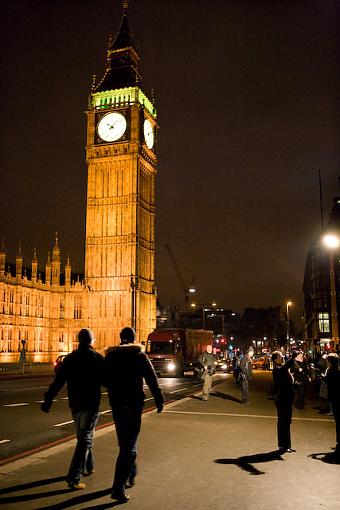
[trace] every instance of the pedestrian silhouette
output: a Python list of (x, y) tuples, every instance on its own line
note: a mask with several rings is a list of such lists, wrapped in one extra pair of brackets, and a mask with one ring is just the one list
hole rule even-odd
[(101, 386), (104, 381), (104, 357), (93, 349), (95, 338), (93, 332), (88, 329), (82, 329), (78, 335), (78, 349), (67, 355), (58, 369), (54, 380), (45, 394), (41, 407), (42, 411), (48, 413), (55, 397), (67, 382), (68, 399), (74, 422), (77, 438), (77, 442), (66, 480), (71, 489), (83, 489), (87, 486), (81, 480), (86, 469), (88, 475), (94, 474), (94, 460), (92, 451), (93, 435), (95, 427), (99, 417), (99, 408), (101, 396)]
[(162, 412), (164, 400), (154, 369), (148, 357), (142, 350), (142, 346), (134, 343), (135, 339), (135, 330), (126, 326), (120, 333), (121, 344), (108, 350), (105, 360), (105, 375), (113, 418), (115, 423), (117, 438), (119, 446), (119, 454), (117, 458), (111, 497), (119, 502), (127, 502), (129, 498), (125, 491), (125, 487), (134, 485), (137, 471), (136, 462), (138, 437), (141, 427), (141, 417), (144, 404), (143, 379), (153, 394), (158, 413)]

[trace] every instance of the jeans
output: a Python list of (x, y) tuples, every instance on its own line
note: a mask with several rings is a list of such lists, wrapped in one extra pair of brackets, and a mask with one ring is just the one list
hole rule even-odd
[(115, 423), (116, 431), (119, 447), (119, 454), (116, 463), (115, 472), (112, 490), (116, 492), (123, 492), (128, 479), (133, 479), (136, 475), (137, 440), (141, 427), (142, 404), (129, 407), (120, 407), (112, 409), (113, 418)]
[(212, 385), (213, 376), (208, 374), (209, 373), (205, 373), (203, 387), (203, 400), (207, 400), (209, 396), (209, 393), (211, 389)]
[(93, 471), (94, 467), (94, 463), (92, 450), (93, 436), (96, 424), (99, 417), (99, 411), (85, 411), (73, 412), (74, 423), (77, 436), (77, 442), (76, 446), (66, 479), (69, 483), (79, 482), (83, 475), (85, 468), (89, 472)]

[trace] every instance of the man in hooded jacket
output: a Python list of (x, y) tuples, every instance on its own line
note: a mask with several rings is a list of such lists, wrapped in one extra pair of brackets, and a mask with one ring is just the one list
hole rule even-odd
[(141, 419), (145, 396), (143, 389), (143, 379), (146, 382), (154, 398), (158, 413), (162, 412), (164, 400), (154, 369), (148, 357), (142, 350), (141, 345), (135, 344), (135, 332), (133, 328), (127, 327), (120, 332), (121, 345), (109, 349), (105, 359), (105, 376), (119, 447), (119, 454), (117, 459), (111, 497), (121, 502), (129, 501), (129, 496), (124, 492), (128, 482), (131, 487), (135, 483), (136, 469), (137, 445), (138, 436), (141, 428)]

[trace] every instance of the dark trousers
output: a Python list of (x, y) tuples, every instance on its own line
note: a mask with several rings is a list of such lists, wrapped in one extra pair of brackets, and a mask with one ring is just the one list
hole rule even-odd
[(292, 419), (292, 402), (284, 402), (276, 401), (275, 404), (276, 404), (278, 420), (277, 423), (277, 428), (278, 444), (279, 448), (287, 449), (291, 447), (291, 442), (290, 427)]
[(248, 402), (249, 390), (249, 384), (248, 379), (243, 380), (245, 381), (241, 381), (241, 398), (243, 403), (246, 402)]
[(305, 406), (305, 398), (307, 391), (307, 384), (303, 383), (301, 383), (297, 388), (295, 394), (295, 406), (300, 409), (303, 409)]
[(83, 475), (85, 468), (89, 472), (94, 470), (94, 463), (92, 451), (93, 437), (95, 427), (99, 417), (99, 411), (80, 411), (73, 413), (74, 424), (77, 436), (77, 443), (69, 469), (67, 476), (67, 482), (79, 482)]
[(333, 414), (336, 426), (336, 450), (340, 455), (340, 401), (336, 400), (331, 400), (330, 403), (331, 403), (331, 407)]
[(119, 447), (119, 454), (116, 463), (115, 472), (112, 490), (119, 492), (123, 491), (129, 478), (134, 478), (136, 474), (137, 441), (141, 426), (142, 405), (136, 406), (112, 408), (113, 419), (115, 423), (116, 431)]

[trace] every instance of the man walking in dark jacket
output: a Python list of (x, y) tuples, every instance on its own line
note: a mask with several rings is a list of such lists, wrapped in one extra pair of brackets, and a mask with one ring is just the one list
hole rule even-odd
[(120, 333), (121, 344), (109, 350), (105, 359), (105, 376), (119, 446), (119, 454), (117, 459), (111, 497), (120, 502), (125, 502), (129, 500), (129, 496), (124, 492), (128, 482), (131, 487), (135, 482), (136, 471), (137, 441), (141, 426), (141, 419), (145, 396), (143, 390), (143, 378), (153, 394), (158, 413), (162, 412), (164, 400), (155, 372), (149, 359), (142, 350), (141, 345), (135, 344), (135, 330), (127, 326)]
[(78, 335), (79, 348), (66, 356), (57, 372), (54, 380), (44, 396), (44, 401), (41, 405), (42, 411), (48, 413), (55, 397), (67, 382), (68, 399), (74, 421), (77, 438), (77, 442), (66, 480), (71, 489), (83, 489), (87, 486), (81, 480), (85, 470), (90, 476), (94, 471), (94, 463), (92, 451), (93, 434), (99, 415), (99, 407), (101, 395), (101, 386), (103, 382), (104, 362), (103, 356), (96, 352), (93, 347), (95, 340), (92, 330), (82, 329)]

